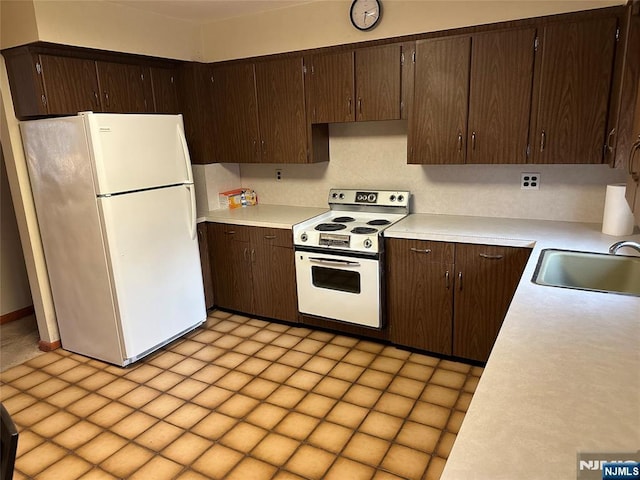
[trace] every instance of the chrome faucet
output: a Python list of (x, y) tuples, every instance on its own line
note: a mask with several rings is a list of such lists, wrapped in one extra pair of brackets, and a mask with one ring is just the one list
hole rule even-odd
[(616, 254), (619, 249), (625, 247), (629, 247), (634, 249), (640, 253), (640, 243), (631, 241), (620, 241), (611, 245), (609, 249), (609, 253), (612, 254)]

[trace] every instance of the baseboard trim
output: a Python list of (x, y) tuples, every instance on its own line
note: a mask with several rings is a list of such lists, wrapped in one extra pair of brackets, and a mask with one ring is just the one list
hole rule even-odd
[(0, 324), (3, 324), (18, 320), (34, 313), (34, 309), (33, 305), (14, 311), (4, 314), (0, 316)]
[(60, 340), (52, 342), (49, 342), (41, 340), (38, 343), (38, 345), (39, 349), (44, 352), (49, 352), (57, 349), (61, 347), (61, 343)]

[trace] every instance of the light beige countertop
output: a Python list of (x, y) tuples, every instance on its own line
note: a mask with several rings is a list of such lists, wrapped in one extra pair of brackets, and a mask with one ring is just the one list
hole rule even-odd
[[(385, 230), (385, 236), (443, 241), (532, 247), (532, 252), (496, 342), (443, 472), (442, 480), (539, 480), (575, 480), (577, 475), (577, 453), (582, 452), (614, 453), (634, 452), (640, 449), (640, 297), (591, 292), (537, 285), (531, 282), (541, 249), (549, 248), (606, 252), (611, 244), (624, 238), (640, 241), (639, 234), (621, 238), (602, 234), (598, 224), (420, 214), (413, 214)], [(624, 249), (618, 253), (633, 254), (632, 250)]]
[(212, 210), (203, 215), (198, 218), (198, 222), (204, 221), (263, 227), (290, 229), (294, 225), (319, 214), (326, 212), (328, 208), (301, 207), (276, 205), (259, 204), (257, 205), (231, 209), (224, 209)]

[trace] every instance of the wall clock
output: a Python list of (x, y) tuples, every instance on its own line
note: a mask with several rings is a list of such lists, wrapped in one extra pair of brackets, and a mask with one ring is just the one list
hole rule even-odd
[(362, 31), (367, 31), (373, 29), (378, 24), (381, 17), (381, 4), (380, 0), (353, 0), (350, 11), (350, 18), (354, 27)]

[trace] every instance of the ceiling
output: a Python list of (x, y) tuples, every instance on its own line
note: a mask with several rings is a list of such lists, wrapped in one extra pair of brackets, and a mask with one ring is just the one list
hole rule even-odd
[(266, 11), (285, 8), (309, 2), (314, 0), (107, 0), (111, 2), (163, 15), (169, 17), (201, 23), (215, 21), (235, 17), (244, 16)]

